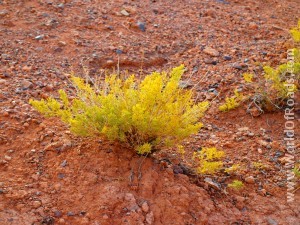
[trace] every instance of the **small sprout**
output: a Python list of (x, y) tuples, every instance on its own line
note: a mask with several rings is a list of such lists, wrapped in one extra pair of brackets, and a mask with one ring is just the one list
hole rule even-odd
[(229, 174), (237, 172), (240, 168), (240, 165), (238, 164), (234, 164), (230, 167), (225, 169), (225, 172)]
[(232, 183), (228, 184), (228, 187), (234, 189), (239, 190), (244, 187), (244, 185), (242, 181), (238, 180), (234, 180)]
[(230, 97), (225, 99), (225, 103), (223, 105), (219, 106), (219, 110), (223, 112), (226, 112), (236, 108), (239, 106), (241, 101), (242, 101), (243, 97), (238, 91), (239, 90), (235, 90), (234, 92), (234, 96), (232, 97)]
[(299, 19), (297, 27), (292, 28), (290, 31), (292, 37), (295, 42), (300, 42), (300, 19)]
[(177, 145), (177, 149), (179, 154), (183, 157), (184, 157), (185, 153), (185, 151), (184, 146), (180, 145)]
[(223, 162), (218, 159), (221, 159), (224, 155), (225, 154), (223, 151), (219, 151), (214, 147), (210, 148), (204, 148), (199, 152), (194, 152), (193, 159), (198, 161), (199, 163), (199, 165), (196, 170), (197, 170), (197, 173), (202, 174), (214, 174), (220, 170), (223, 166)]
[(300, 178), (300, 169), (296, 167), (294, 168), (292, 169), (294, 170), (292, 170), (295, 175), (295, 177)]
[(138, 154), (146, 154), (151, 153), (152, 146), (150, 145), (152, 144), (146, 143), (142, 145), (136, 147), (136, 150)]
[(243, 76), (244, 80), (248, 83), (252, 83), (253, 81), (253, 74), (248, 73), (244, 73)]
[(258, 170), (262, 170), (270, 168), (269, 167), (269, 166), (263, 163), (259, 162), (253, 162), (252, 164), (255, 169)]

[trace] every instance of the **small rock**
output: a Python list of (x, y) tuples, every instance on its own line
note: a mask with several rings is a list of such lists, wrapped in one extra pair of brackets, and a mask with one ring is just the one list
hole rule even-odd
[(0, 13), (0, 18), (2, 17), (6, 17), (4, 16), (8, 15), (9, 11), (7, 10), (1, 10)]
[(58, 221), (58, 224), (65, 224), (65, 220), (62, 218), (61, 217)]
[(265, 196), (267, 193), (266, 189), (262, 189), (258, 192), (262, 195)]
[(60, 191), (61, 189), (61, 184), (59, 183), (57, 183), (53, 186), (56, 191)]
[(253, 117), (257, 117), (260, 116), (263, 112), (258, 109), (256, 107), (251, 109), (247, 112), (250, 113)]
[(257, 143), (260, 145), (269, 149), (271, 148), (270, 144), (266, 141), (262, 140), (258, 140)]
[(67, 164), (67, 160), (63, 160), (62, 164), (61, 162), (61, 167), (65, 167)]
[(268, 218), (267, 221), (269, 225), (278, 225), (278, 224), (274, 219), (270, 218)]
[(253, 176), (249, 176), (245, 178), (245, 182), (250, 184), (254, 184), (255, 182), (255, 178)]
[(32, 205), (35, 209), (39, 208), (42, 204), (41, 201), (36, 200), (34, 201), (33, 201)]
[(252, 132), (248, 132), (247, 136), (250, 137), (254, 137), (256, 135)]
[(44, 89), (44, 90), (48, 92), (53, 91), (53, 86), (51, 85), (46, 85)]
[(258, 25), (254, 22), (250, 22), (248, 28), (252, 30), (254, 30), (258, 29)]
[(117, 48), (116, 53), (119, 55), (123, 53), (123, 51), (119, 49), (118, 49)]
[(212, 180), (211, 178), (207, 177), (204, 179), (205, 182), (216, 189), (220, 190), (221, 189), (221, 185), (218, 183)]
[(58, 44), (58, 46), (62, 47), (67, 45), (66, 42), (62, 41), (59, 41)]
[(62, 212), (58, 210), (56, 210), (54, 211), (54, 215), (56, 218), (60, 218), (62, 216)]
[(124, 16), (129, 16), (130, 15), (124, 8), (123, 11), (122, 9), (120, 13)]
[(230, 61), (232, 58), (231, 56), (225, 55), (224, 58), (224, 60)]
[(208, 9), (204, 12), (204, 16), (214, 18), (216, 17), (216, 11), (213, 9)]
[(39, 35), (35, 37), (35, 40), (43, 40), (44, 39), (44, 35)]
[(63, 9), (64, 9), (64, 5), (65, 4), (61, 3), (57, 5), (58, 8)]
[(27, 80), (23, 80), (21, 83), (22, 89), (25, 90), (32, 88), (33, 86), (32, 82), (31, 82)]
[(5, 155), (4, 158), (5, 160), (9, 161), (13, 158), (7, 155)]
[(75, 216), (75, 215), (72, 211), (68, 211), (70, 212), (67, 212), (67, 216)]
[(177, 165), (175, 165), (174, 164), (173, 169), (174, 174), (183, 174), (183, 171), (181, 167)]
[(109, 219), (109, 216), (106, 214), (104, 214), (102, 218), (105, 220)]
[(217, 65), (217, 61), (212, 59), (204, 59), (204, 63), (207, 64)]
[(5, 85), (6, 84), (6, 80), (2, 79), (0, 79), (0, 85)]
[(179, 82), (178, 86), (183, 89), (193, 87), (193, 84), (189, 81), (179, 81)]
[(141, 206), (143, 212), (147, 213), (149, 210), (149, 206), (147, 202), (146, 201), (144, 202), (143, 203)]
[(137, 25), (140, 30), (144, 32), (146, 31), (146, 27), (145, 23), (141, 22), (138, 22)]
[(32, 67), (30, 66), (25, 65), (22, 69), (22, 70), (26, 72), (30, 72), (32, 69)]
[(146, 222), (149, 224), (153, 224), (154, 220), (154, 217), (153, 212), (151, 212), (147, 214), (146, 217)]
[(124, 199), (127, 201), (131, 202), (132, 201), (136, 201), (136, 200), (133, 194), (131, 193), (126, 193)]
[(212, 56), (217, 57), (221, 54), (216, 50), (210, 47), (205, 47), (203, 51), (205, 53)]
[(249, 130), (249, 127), (242, 127), (237, 129), (239, 130), (237, 131), (244, 132)]
[(248, 66), (243, 64), (235, 63), (231, 66), (235, 69), (242, 70), (243, 70), (247, 69)]

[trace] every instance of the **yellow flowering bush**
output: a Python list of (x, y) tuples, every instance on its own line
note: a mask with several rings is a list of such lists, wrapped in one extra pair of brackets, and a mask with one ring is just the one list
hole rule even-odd
[(59, 90), (59, 99), (49, 98), (46, 100), (30, 100), (30, 104), (41, 113), (49, 117), (58, 117), (64, 122), (70, 126), (70, 130), (77, 135), (86, 136), (104, 136), (110, 140), (117, 140), (126, 143), (132, 147), (140, 154), (150, 153), (158, 147), (169, 146), (176, 144), (192, 134), (196, 134), (202, 126), (200, 119), (209, 106), (208, 102), (195, 103), (193, 99), (193, 94), (192, 90), (184, 90), (179, 87), (179, 82), (184, 71), (184, 66), (182, 65), (173, 69), (170, 73), (162, 72), (163, 73), (154, 72), (146, 77), (139, 83), (134, 75), (124, 80), (121, 79), (116, 75), (107, 76), (103, 84), (93, 87), (82, 79), (78, 77), (72, 76), (71, 79), (76, 89), (76, 96), (71, 102), (70, 98), (64, 90)]

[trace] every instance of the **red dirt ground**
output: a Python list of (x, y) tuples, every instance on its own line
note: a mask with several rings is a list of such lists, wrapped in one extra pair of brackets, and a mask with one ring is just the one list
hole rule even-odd
[[(282, 112), (264, 114), (256, 119), (245, 113), (245, 106), (225, 114), (218, 112), (217, 105), (236, 88), (243, 86), (241, 75), (246, 70), (262, 72), (256, 62), (270, 62), (272, 66), (285, 61), (289, 39), (288, 28), (296, 24), (300, 10), (300, 0), (197, 0), (149, 0), (145, 1), (97, 0), (0, 0), (0, 183), (0, 224), (36, 224), (147, 225), (246, 224), (295, 225), (300, 223), (299, 190), (295, 192), (295, 201), (289, 205), (286, 201), (286, 172), (284, 168), (284, 118)], [(121, 71), (127, 70), (142, 76), (150, 71), (167, 69), (184, 63), (188, 69), (184, 78), (191, 77), (191, 85), (198, 84), (196, 89), (201, 99), (213, 99), (209, 89), (213, 88), (220, 93), (203, 120), (206, 127), (184, 144), (188, 152), (184, 163), (189, 164), (188, 156), (202, 146), (215, 146), (225, 151), (227, 164), (242, 163), (246, 169), (235, 176), (210, 177), (222, 187), (219, 189), (199, 178), (178, 173), (179, 154), (167, 150), (150, 158), (144, 159), (118, 144), (98, 139), (75, 138), (62, 123), (55, 119), (45, 119), (28, 104), (30, 98), (43, 98), (54, 95), (62, 88), (70, 91), (72, 87), (64, 75), (73, 71), (80, 75), (84, 74), (84, 68), (93, 76), (99, 75), (99, 70), (116, 68), (119, 62)], [(245, 188), (239, 191), (230, 190), (225, 186), (234, 179), (244, 180)], [(218, 51), (219, 55), (209, 55), (204, 52), (205, 47), (210, 47)], [(269, 168), (261, 170), (253, 168), (253, 162), (261, 162)], [(299, 120), (295, 120), (297, 133), (299, 134)], [(299, 150), (299, 139), (295, 142)]]

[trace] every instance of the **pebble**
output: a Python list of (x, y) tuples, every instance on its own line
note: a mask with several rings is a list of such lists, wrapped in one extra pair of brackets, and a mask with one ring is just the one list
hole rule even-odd
[(8, 15), (9, 11), (7, 10), (1, 10), (0, 13), (0, 17), (6, 17), (4, 16)]
[(5, 155), (4, 158), (5, 160), (9, 161), (13, 158), (7, 155)]
[(22, 70), (28, 72), (32, 70), (32, 67), (30, 66), (24, 65), (26, 66), (22, 67)]
[(33, 201), (32, 205), (35, 209), (39, 208), (42, 204), (41, 201), (36, 200), (34, 201)]
[(274, 219), (270, 218), (268, 218), (267, 221), (269, 225), (278, 225), (278, 224)]
[(58, 224), (65, 224), (65, 220), (62, 218), (61, 217), (58, 221)]
[(6, 80), (4, 79), (0, 79), (0, 85), (5, 85), (6, 84)]
[(189, 81), (179, 81), (179, 82), (178, 86), (183, 89), (193, 87), (193, 84)]
[(66, 42), (62, 41), (59, 41), (58, 44), (58, 46), (62, 47), (67, 45)]
[(145, 23), (141, 22), (138, 22), (137, 25), (140, 30), (144, 32), (146, 31), (146, 27)]
[(136, 201), (136, 200), (133, 194), (131, 193), (126, 193), (124, 199), (127, 201), (131, 202), (132, 201)]
[(205, 58), (204, 63), (207, 64), (217, 65), (217, 61), (212, 59), (206, 59)]
[(32, 82), (31, 82), (27, 80), (23, 80), (21, 83), (22, 89), (24, 90), (32, 88), (33, 86)]
[(54, 216), (58, 218), (60, 218), (62, 216), (62, 212), (58, 210), (54, 211)]
[(72, 211), (68, 211), (70, 212), (67, 212), (67, 216), (75, 216), (75, 215)]
[(256, 135), (254, 133), (250, 132), (247, 134), (249, 137), (254, 137)]
[(67, 164), (67, 160), (63, 160), (62, 164), (61, 162), (61, 167), (65, 167)]
[(248, 28), (252, 30), (254, 30), (258, 29), (258, 25), (254, 22), (250, 22)]
[(255, 178), (253, 176), (249, 176), (245, 178), (245, 182), (250, 184), (254, 184), (255, 182)]
[(224, 60), (230, 61), (232, 58), (231, 56), (225, 55), (224, 58)]
[(44, 35), (39, 35), (35, 37), (35, 40), (43, 40), (44, 39)]
[(120, 13), (124, 16), (129, 16), (130, 15), (124, 8), (123, 11), (122, 9)]
[(154, 217), (153, 212), (151, 212), (147, 214), (146, 217), (146, 222), (149, 224), (153, 224), (154, 220)]
[(242, 127), (237, 129), (239, 130), (237, 131), (242, 132), (250, 130), (249, 129), (249, 127)]
[(48, 92), (53, 91), (53, 86), (51, 85), (46, 85), (44, 89), (44, 90)]
[(212, 179), (208, 177), (204, 179), (205, 182), (216, 189), (220, 190), (221, 186), (220, 184), (212, 180)]
[(205, 53), (212, 56), (217, 57), (221, 54), (216, 50), (210, 47), (205, 47), (203, 51)]
[(147, 202), (146, 201), (144, 202), (143, 203), (141, 206), (143, 212), (147, 213), (149, 210), (149, 206)]
[(239, 70), (243, 70), (247, 69), (248, 66), (243, 64), (235, 63), (231, 66), (234, 68)]

